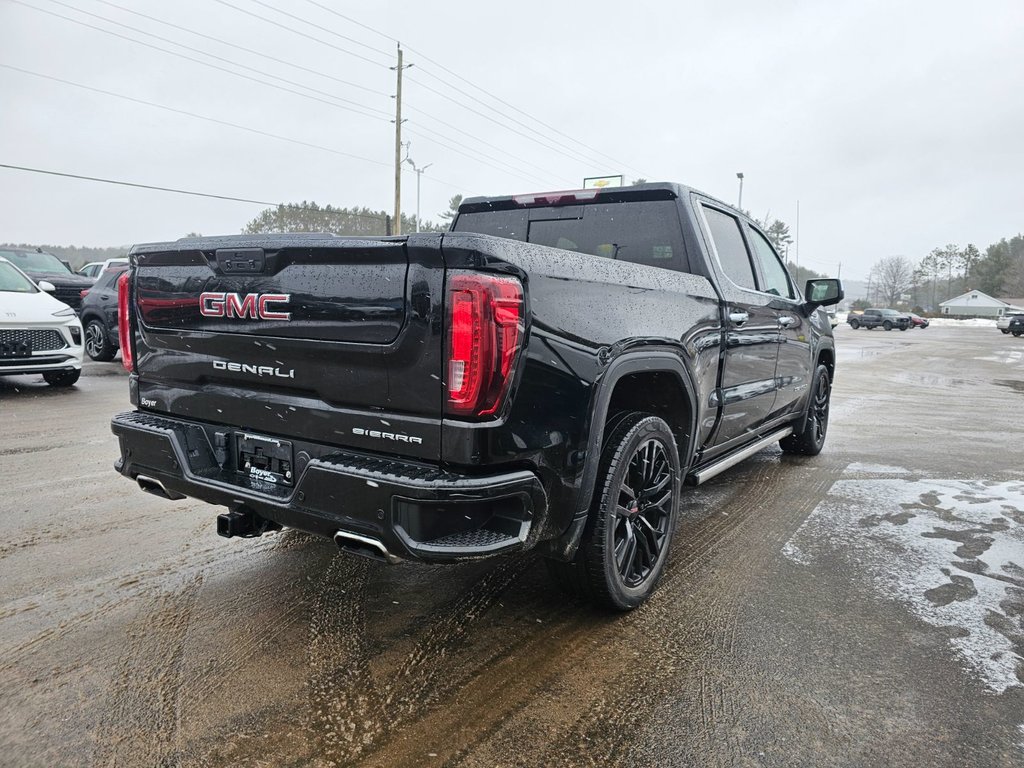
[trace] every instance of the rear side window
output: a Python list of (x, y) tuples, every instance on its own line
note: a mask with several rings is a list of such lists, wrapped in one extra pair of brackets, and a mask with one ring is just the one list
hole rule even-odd
[(735, 284), (748, 289), (757, 290), (751, 261), (736, 218), (712, 208), (702, 206), (709, 228), (711, 237), (721, 265), (725, 273)]
[(688, 272), (689, 267), (682, 244), (681, 229), (675, 200), (659, 200), (639, 202), (603, 203), (563, 207), (545, 207), (463, 213), (459, 215), (454, 231), (486, 234), (579, 252), (634, 263)]

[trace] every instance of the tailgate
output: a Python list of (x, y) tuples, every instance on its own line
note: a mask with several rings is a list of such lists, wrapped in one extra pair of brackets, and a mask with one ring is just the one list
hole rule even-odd
[(436, 459), (442, 406), (442, 347), (440, 324), (444, 272), (438, 235), (373, 239), (344, 238), (325, 235), (285, 235), (185, 240), (136, 248), (134, 280), (138, 326), (137, 361), (140, 404), (143, 408), (259, 432), (381, 452)]

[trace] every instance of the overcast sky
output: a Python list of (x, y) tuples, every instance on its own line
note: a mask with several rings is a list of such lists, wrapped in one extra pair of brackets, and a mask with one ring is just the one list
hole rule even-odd
[[(452, 194), (498, 194), (578, 187), (585, 176), (611, 174), (683, 182), (735, 204), (738, 172), (745, 173), (743, 206), (760, 218), (769, 212), (796, 228), (798, 199), (800, 262), (820, 271), (858, 279), (884, 255), (905, 255), (915, 260), (945, 242), (987, 244), (1024, 230), (1024, 1), (960, 2), (617, 2), (344, 2), (328, 0), (110, 0), (0, 0), (0, 64), (317, 146), (306, 146), (0, 67), (0, 163), (262, 200), (392, 208), (393, 194), (393, 36), (406, 47), (405, 128), (414, 162), (431, 166), (422, 177), (422, 217), (435, 219)], [(104, 246), (176, 238), (190, 232), (237, 233), (262, 207), (127, 188), (0, 169), (0, 241)], [(416, 212), (415, 174), (403, 181), (403, 210)], [(220, 67), (216, 69), (148, 47), (155, 46)], [(52, 14), (115, 32), (119, 38)], [(327, 11), (332, 8), (378, 33)], [(208, 38), (255, 50), (254, 55)]]

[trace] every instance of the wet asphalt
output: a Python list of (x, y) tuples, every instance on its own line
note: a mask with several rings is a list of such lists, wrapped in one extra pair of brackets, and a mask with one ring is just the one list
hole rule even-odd
[(246, 541), (216, 537), (214, 507), (147, 496), (111, 470), (117, 447), (107, 425), (112, 414), (129, 408), (120, 364), (90, 364), (76, 389), (53, 391), (36, 376), (0, 380), (0, 766), (342, 766), (535, 766), (539, 765), (718, 766), (1022, 766), (1024, 757), (1024, 342), (990, 328), (940, 328), (887, 333), (840, 328), (832, 418), (826, 449), (816, 458), (792, 458), (770, 448), (701, 487), (688, 490), (668, 572), (655, 598), (629, 615), (610, 617), (551, 588), (542, 564), (530, 554), (459, 566), (384, 565), (339, 554), (330, 542), (291, 531)]

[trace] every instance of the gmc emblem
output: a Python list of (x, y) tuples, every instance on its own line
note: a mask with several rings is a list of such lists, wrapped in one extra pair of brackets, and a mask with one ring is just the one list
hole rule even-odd
[(211, 292), (202, 292), (199, 298), (201, 316), (261, 320), (290, 320), (291, 313), (270, 309), (271, 304), (287, 304), (290, 299), (290, 294), (247, 294), (243, 296), (237, 293)]

